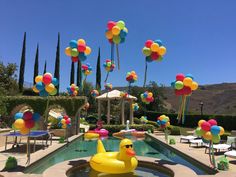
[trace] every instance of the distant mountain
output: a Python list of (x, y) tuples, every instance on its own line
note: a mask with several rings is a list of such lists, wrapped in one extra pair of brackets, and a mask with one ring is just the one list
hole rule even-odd
[[(190, 98), (188, 110), (188, 113), (191, 113), (200, 114), (200, 102), (204, 103), (203, 104), (203, 114), (216, 115), (222, 114), (229, 115), (236, 115), (236, 83), (221, 83), (223, 84), (203, 85), (199, 86), (199, 88), (195, 91), (193, 93)], [(164, 95), (165, 99), (164, 101), (166, 105), (166, 108), (171, 111), (178, 112), (179, 107), (180, 103), (180, 97), (176, 96), (173, 89), (170, 87), (164, 87), (163, 90)], [(116, 89), (123, 90), (125, 90), (125, 87), (116, 87)]]

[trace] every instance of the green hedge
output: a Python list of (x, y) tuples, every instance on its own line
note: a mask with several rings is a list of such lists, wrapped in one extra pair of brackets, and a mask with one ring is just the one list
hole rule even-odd
[[(6, 97), (0, 97), (0, 101), (1, 99), (3, 104), (0, 104), (1, 108), (1, 110), (5, 110), (5, 115), (10, 115), (11, 111), (16, 107), (19, 105), (21, 105), (25, 104), (31, 106), (34, 111), (39, 113), (43, 115), (45, 111), (47, 103), (47, 99), (46, 97), (32, 96), (8, 96)], [(49, 99), (49, 107), (53, 105), (58, 105), (64, 108), (66, 112), (69, 116), (74, 116), (79, 108), (83, 106), (87, 101), (87, 98), (83, 96), (76, 97), (62, 96), (51, 96), (47, 98)]]
[[(120, 132), (118, 131), (122, 130), (126, 129), (126, 126), (124, 125), (103, 125), (103, 128), (109, 131), (109, 135), (111, 135), (116, 132)], [(131, 129), (135, 129), (139, 131), (146, 131), (151, 130), (152, 133), (154, 130), (154, 126), (149, 124), (139, 125), (133, 124), (135, 125), (131, 125), (130, 128)], [(96, 125), (92, 124), (90, 124), (90, 130), (92, 130), (96, 128)]]
[[(204, 116), (198, 115), (186, 115), (184, 124), (181, 126), (188, 127), (193, 127), (191, 128), (197, 127), (198, 123), (198, 121), (202, 119), (207, 120), (213, 118), (219, 123), (217, 124), (223, 127), (227, 130), (235, 130), (236, 128), (236, 116), (230, 115), (202, 115)], [(144, 115), (147, 116), (148, 120), (152, 121), (156, 121), (159, 116), (163, 114), (167, 115), (170, 119), (171, 125), (178, 125), (177, 114), (162, 113), (150, 111), (146, 112), (135, 112), (134, 115), (136, 117), (140, 117)]]

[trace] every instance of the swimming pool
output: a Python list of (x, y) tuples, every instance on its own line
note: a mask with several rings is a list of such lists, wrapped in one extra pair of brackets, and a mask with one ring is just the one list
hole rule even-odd
[[(44, 171), (51, 166), (60, 162), (77, 158), (90, 156), (96, 153), (96, 147), (97, 141), (91, 140), (93, 141), (84, 141), (83, 137), (81, 137), (71, 143), (67, 146), (53, 153), (47, 157), (37, 162), (30, 167), (26, 168), (25, 173), (31, 173), (40, 174)], [(191, 163), (187, 160), (168, 149), (149, 137), (144, 138), (146, 139), (140, 140), (134, 140), (133, 145), (134, 143), (134, 148), (138, 156), (144, 156), (156, 158), (165, 160), (173, 162), (187, 166), (193, 170), (199, 175), (208, 174), (204, 170), (197, 166)], [(110, 137), (107, 139), (103, 139), (103, 143), (107, 151), (118, 151), (119, 147), (120, 140), (114, 137)]]

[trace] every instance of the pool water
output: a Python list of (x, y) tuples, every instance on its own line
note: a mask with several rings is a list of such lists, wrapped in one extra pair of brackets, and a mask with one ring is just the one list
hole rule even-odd
[[(26, 169), (24, 173), (31, 173), (40, 174), (48, 168), (58, 163), (69, 160), (94, 155), (96, 152), (97, 141), (95, 140), (86, 141), (81, 137), (69, 144), (65, 147), (59, 150), (52, 154)], [(144, 138), (146, 139), (140, 140), (133, 140), (134, 150), (138, 156), (144, 156), (161, 159), (180, 164), (187, 166), (193, 170), (199, 175), (208, 174), (198, 167), (192, 164), (187, 160), (161, 145), (149, 137)], [(119, 146), (120, 140), (114, 137), (110, 137), (107, 139), (102, 140), (106, 150), (109, 151), (119, 151)]]
[(141, 167), (137, 167), (134, 172), (122, 174), (110, 174), (100, 173), (95, 171), (88, 166), (86, 167), (85, 167), (77, 169), (73, 169), (73, 171), (67, 175), (69, 176), (67, 177), (95, 177), (99, 176), (108, 177), (167, 177), (169, 176), (156, 170), (151, 169), (149, 168)]

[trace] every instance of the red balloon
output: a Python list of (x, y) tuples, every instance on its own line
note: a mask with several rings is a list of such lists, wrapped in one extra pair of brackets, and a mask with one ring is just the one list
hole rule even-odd
[(50, 84), (52, 82), (52, 78), (51, 75), (47, 74), (44, 74), (43, 77), (43, 83), (46, 85)]
[(24, 120), (28, 120), (32, 119), (33, 114), (32, 113), (31, 111), (27, 111), (23, 114), (23, 118)]
[(190, 87), (188, 87), (184, 86), (183, 89), (180, 90), (182, 90), (184, 95), (188, 95), (192, 93), (192, 91)]
[(175, 95), (179, 96), (182, 95), (183, 95), (183, 90), (182, 89), (180, 90), (175, 90)]
[(153, 42), (152, 40), (148, 40), (145, 42), (145, 46), (149, 48), (150, 48)]
[(107, 26), (108, 30), (112, 30), (112, 29), (116, 24), (117, 23), (113, 21), (109, 21), (107, 24)]
[(176, 81), (183, 81), (185, 77), (184, 74), (177, 74), (176, 77)]
[(205, 131), (210, 131), (211, 127), (211, 126), (208, 122), (204, 122), (201, 124), (201, 128)]
[(30, 129), (34, 127), (35, 123), (33, 119), (29, 119), (31, 120), (26, 120), (25, 123), (25, 127)]
[(68, 118), (65, 122), (66, 124), (70, 124), (71, 122)]
[(66, 121), (69, 117), (67, 115), (64, 115), (63, 117)]
[(113, 39), (109, 39), (108, 41), (112, 44), (113, 43)]
[(84, 44), (79, 44), (78, 47), (78, 51), (80, 52), (84, 52), (86, 49), (86, 45)]
[(159, 56), (160, 55), (156, 52), (152, 52), (151, 55), (151, 59), (153, 60), (157, 60)]
[(217, 125), (217, 121), (213, 119), (209, 119), (211, 120), (208, 120), (208, 122), (211, 126), (216, 125)]
[(87, 70), (88, 70), (88, 66), (86, 65), (82, 65), (82, 69)]
[(72, 62), (76, 62), (80, 59), (78, 57), (71, 57)]

